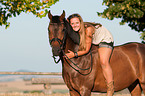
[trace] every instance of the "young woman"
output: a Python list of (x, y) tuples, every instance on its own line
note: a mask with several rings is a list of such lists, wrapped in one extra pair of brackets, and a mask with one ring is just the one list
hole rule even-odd
[(77, 57), (85, 54), (88, 53), (91, 47), (91, 44), (94, 44), (99, 45), (98, 54), (99, 52), (100, 62), (103, 70), (103, 74), (106, 80), (107, 86), (107, 96), (112, 96), (114, 92), (113, 76), (111, 67), (110, 66), (109, 61), (113, 48), (113, 38), (110, 32), (100, 24), (96, 24), (95, 28), (94, 25), (93, 27), (94, 23), (88, 23), (84, 24), (83, 20), (79, 14), (72, 14), (67, 18), (74, 31), (78, 32), (80, 36), (80, 39), (79, 48), (78, 52), (75, 52), (75, 53), (70, 50), (67, 51), (70, 52), (65, 55), (69, 58)]

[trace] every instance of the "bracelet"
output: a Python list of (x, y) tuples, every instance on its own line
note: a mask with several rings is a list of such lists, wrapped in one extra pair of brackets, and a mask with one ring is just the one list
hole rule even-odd
[(79, 57), (78, 56), (77, 52), (74, 52), (75, 57)]

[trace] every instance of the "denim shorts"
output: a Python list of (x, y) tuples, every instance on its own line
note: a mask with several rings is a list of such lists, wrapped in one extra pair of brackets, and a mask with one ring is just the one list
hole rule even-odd
[(104, 47), (109, 48), (113, 50), (114, 46), (113, 47), (114, 43), (115, 42), (106, 43), (108, 42), (100, 42), (99, 44), (99, 48)]

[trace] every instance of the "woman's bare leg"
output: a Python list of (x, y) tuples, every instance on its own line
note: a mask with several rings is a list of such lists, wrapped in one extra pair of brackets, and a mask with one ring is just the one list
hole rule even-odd
[(102, 47), (98, 49), (99, 54), (100, 58), (100, 62), (102, 67), (104, 76), (107, 82), (108, 83), (112, 81), (113, 81), (113, 76), (112, 69), (109, 63), (110, 56), (112, 52), (112, 49), (104, 47)]
[(102, 67), (104, 77), (105, 77), (107, 84), (107, 96), (112, 96), (114, 92), (113, 76), (112, 69), (109, 63), (109, 61), (112, 51), (112, 49), (104, 47), (102, 47), (98, 49), (100, 59), (100, 63)]

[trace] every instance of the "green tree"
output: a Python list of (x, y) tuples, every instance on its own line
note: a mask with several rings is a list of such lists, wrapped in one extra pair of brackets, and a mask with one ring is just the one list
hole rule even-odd
[(108, 18), (106, 19), (113, 20), (115, 18), (121, 18), (121, 20), (120, 24), (122, 25), (126, 23), (134, 30), (138, 31), (136, 32), (141, 32), (141, 39), (144, 39), (145, 41), (145, 0), (103, 0), (103, 4), (104, 4), (108, 7), (101, 13), (102, 12), (97, 12), (99, 16), (102, 16), (104, 18)]
[(18, 14), (19, 15), (23, 12), (28, 13), (32, 13), (38, 17), (43, 18), (41, 17), (45, 17), (48, 12), (48, 8), (50, 8), (50, 6), (54, 4), (58, 1), (60, 0), (0, 0), (0, 26), (5, 25), (7, 29), (8, 26), (9, 28), (10, 22), (8, 22), (8, 19), (14, 16), (15, 18)]

